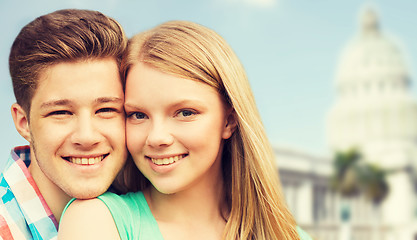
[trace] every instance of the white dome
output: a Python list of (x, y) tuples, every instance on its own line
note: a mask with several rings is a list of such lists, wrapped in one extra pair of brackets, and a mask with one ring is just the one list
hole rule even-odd
[(386, 86), (391, 86), (401, 88), (407, 88), (409, 84), (408, 73), (407, 67), (405, 63), (404, 58), (399, 47), (393, 40), (381, 33), (377, 17), (373, 10), (368, 9), (362, 16), (360, 23), (360, 30), (356, 36), (348, 43), (341, 56), (336, 77), (336, 83), (338, 90), (342, 93), (359, 93), (363, 90), (370, 90), (373, 88), (380, 88)]
[(342, 53), (336, 77), (337, 99), (329, 113), (327, 121), (327, 135), (330, 146), (334, 149), (339, 150), (355, 147), (363, 148), (367, 144), (374, 142), (391, 141), (415, 141), (417, 137), (417, 104), (409, 93), (410, 77), (401, 51), (396, 43), (381, 33), (377, 17), (373, 10), (368, 9), (362, 16), (359, 32), (348, 44)]

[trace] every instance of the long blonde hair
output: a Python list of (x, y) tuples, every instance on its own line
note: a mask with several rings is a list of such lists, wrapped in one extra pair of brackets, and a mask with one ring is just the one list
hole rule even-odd
[[(222, 158), (222, 167), (224, 180), (225, 200), (229, 212), (223, 238), (228, 239), (285, 239), (292, 240), (299, 239), (296, 228), (295, 220), (287, 208), (281, 189), (272, 149), (268, 140), (244, 69), (237, 57), (225, 40), (212, 30), (192, 22), (182, 21), (170, 21), (135, 36), (129, 41), (127, 54), (122, 61), (122, 68), (126, 76), (131, 65), (141, 62), (153, 67), (165, 73), (185, 78), (201, 81), (215, 88), (224, 98), (225, 102), (233, 108), (237, 123), (237, 127), (231, 138), (225, 141)], [(136, 191), (143, 189), (150, 184), (129, 160), (125, 180), (130, 190)]]

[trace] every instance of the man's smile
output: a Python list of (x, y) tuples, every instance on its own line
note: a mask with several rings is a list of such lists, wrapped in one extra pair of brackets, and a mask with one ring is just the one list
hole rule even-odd
[(63, 157), (65, 160), (75, 164), (84, 165), (91, 165), (96, 164), (102, 161), (105, 157), (109, 155), (110, 154), (105, 154), (103, 155), (102, 155), (94, 157)]

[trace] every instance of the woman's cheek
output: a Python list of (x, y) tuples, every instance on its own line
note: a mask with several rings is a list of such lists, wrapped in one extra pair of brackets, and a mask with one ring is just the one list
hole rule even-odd
[(145, 129), (144, 129), (139, 126), (127, 123), (126, 126), (126, 141), (127, 147), (130, 153), (135, 153), (141, 151), (143, 147), (146, 140), (146, 133)]

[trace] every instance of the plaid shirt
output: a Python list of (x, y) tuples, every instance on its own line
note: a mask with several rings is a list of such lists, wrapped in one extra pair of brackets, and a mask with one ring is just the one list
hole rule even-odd
[(23, 146), (14, 148), (3, 171), (0, 175), (0, 239), (8, 240), (17, 239), (23, 239), (48, 240), (57, 238), (57, 230), (58, 224), (50, 209), (41, 194), (34, 180), (30, 174), (28, 168), (30, 161), (30, 150), (29, 146)]

